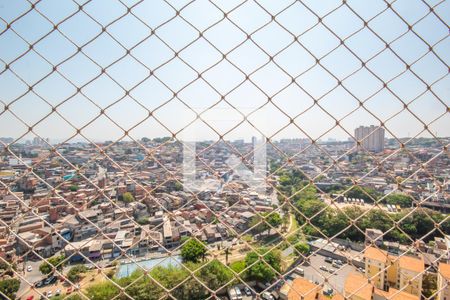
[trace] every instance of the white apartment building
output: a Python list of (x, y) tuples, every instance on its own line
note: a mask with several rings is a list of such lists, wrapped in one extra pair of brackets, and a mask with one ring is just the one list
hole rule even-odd
[(376, 152), (382, 152), (384, 149), (385, 129), (372, 125), (370, 126), (361, 126), (355, 129), (355, 137), (358, 142), (360, 142), (360, 147), (359, 145), (358, 150), (362, 150)]

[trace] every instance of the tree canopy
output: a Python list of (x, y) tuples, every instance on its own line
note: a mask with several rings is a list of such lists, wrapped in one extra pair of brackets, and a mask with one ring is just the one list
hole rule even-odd
[(63, 267), (65, 263), (65, 257), (64, 255), (60, 255), (58, 256), (54, 256), (47, 259), (48, 263), (47, 262), (43, 262), (39, 267), (40, 272), (45, 275), (49, 274), (53, 272), (55, 267), (58, 270), (62, 270)]
[(389, 194), (388, 197), (387, 195), (383, 202), (393, 205), (398, 205), (403, 208), (411, 207), (413, 202), (413, 198), (411, 196), (403, 194), (397, 193), (393, 194)]
[(298, 242), (295, 246), (295, 248), (300, 254), (305, 255), (309, 253), (310, 251), (310, 247), (307, 243), (303, 242)]
[[(432, 240), (435, 236), (442, 236), (442, 233), (450, 233), (450, 219), (446, 219), (444, 214), (425, 208), (417, 209), (411, 212), (413, 198), (408, 195), (399, 193), (391, 194), (383, 198), (382, 202), (401, 206), (405, 208), (399, 213), (389, 213), (380, 209), (372, 209), (367, 212), (361, 206), (349, 206), (339, 209), (329, 206), (319, 198), (315, 187), (302, 180), (303, 174), (296, 178), (291, 177), (296, 176), (295, 172), (284, 171), (282, 180), (279, 185), (280, 190), (287, 192), (286, 196), (290, 196), (294, 204), (297, 221), (303, 226), (303, 233), (307, 235), (321, 237), (325, 236), (330, 237), (334, 236), (359, 242), (364, 240), (364, 231), (368, 228), (378, 229), (386, 233), (383, 239), (405, 243), (409, 243), (413, 240), (424, 237), (425, 242)], [(355, 186), (343, 194), (347, 197), (363, 199), (367, 202), (379, 201), (383, 194), (374, 189), (366, 187)], [(434, 229), (434, 223), (440, 223), (440, 231)], [(399, 220), (398, 228), (392, 229)], [(353, 225), (352, 220), (357, 220)]]
[[(20, 284), (20, 280), (15, 278), (10, 278), (12, 279), (8, 279), (0, 280), (0, 289), (1, 293), (5, 295), (7, 298), (11, 299), (15, 299), (17, 291), (19, 290)], [(0, 294), (0, 298), (2, 298), (3, 300), (3, 298)]]
[(184, 243), (181, 249), (181, 256), (183, 260), (184, 261), (197, 262), (201, 259), (205, 257), (206, 253), (206, 247), (204, 244), (193, 238), (190, 238), (189, 240)]
[(133, 195), (129, 192), (125, 192), (122, 196), (122, 200), (127, 203), (130, 203), (135, 201), (135, 199)]
[[(281, 252), (278, 250), (274, 250), (267, 252), (267, 248), (261, 248), (256, 251), (258, 252), (253, 251), (247, 254), (245, 260), (245, 265), (249, 268), (246, 275), (249, 279), (264, 282), (268, 282), (272, 281), (275, 277), (277, 272), (281, 271)], [(262, 255), (261, 260), (259, 255)]]
[(77, 265), (73, 267), (72, 267), (67, 274), (67, 278), (73, 283), (80, 281), (81, 277), (81, 275), (87, 271), (88, 270), (86, 266), (84, 265)]
[(264, 231), (267, 230), (270, 232), (271, 228), (275, 228), (282, 224), (282, 219), (279, 213), (275, 212), (264, 212), (266, 213), (261, 213), (261, 218), (259, 215), (255, 215), (252, 220), (250, 224), (250, 228), (251, 227), (255, 226), (254, 230), (259, 233)]
[[(233, 276), (232, 272), (223, 264), (217, 260), (213, 260), (202, 266), (200, 263), (186, 262), (185, 267), (177, 266), (157, 266), (151, 270), (149, 276), (144, 275), (142, 270), (137, 270), (127, 277), (112, 279), (119, 287), (125, 287), (125, 292), (128, 296), (120, 297), (117, 299), (127, 299), (130, 297), (137, 300), (155, 300), (164, 298), (165, 293), (164, 288), (168, 289), (172, 289), (171, 294), (174, 298), (182, 300), (201, 299), (205, 299), (210, 296), (208, 291), (200, 282), (207, 286), (212, 290), (216, 290), (232, 282)], [(113, 282), (107, 281), (89, 286), (86, 290), (86, 295), (89, 299), (96, 300), (108, 300), (117, 297), (121, 291)], [(192, 275), (186, 268), (193, 270), (200, 269)]]

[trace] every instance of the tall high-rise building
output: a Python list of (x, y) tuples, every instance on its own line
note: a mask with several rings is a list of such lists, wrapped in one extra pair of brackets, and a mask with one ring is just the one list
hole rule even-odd
[(372, 125), (370, 126), (361, 126), (355, 129), (355, 136), (356, 140), (360, 142), (360, 147), (359, 145), (358, 150), (363, 150), (375, 152), (380, 152), (384, 150), (385, 129)]

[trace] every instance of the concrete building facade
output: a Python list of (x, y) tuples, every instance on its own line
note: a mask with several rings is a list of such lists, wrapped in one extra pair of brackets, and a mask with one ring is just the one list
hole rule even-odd
[(440, 263), (439, 266), (437, 277), (437, 288), (438, 292), (437, 296), (437, 300), (450, 300), (450, 264)]
[(375, 152), (382, 152), (384, 149), (385, 129), (372, 125), (370, 126), (361, 126), (355, 129), (355, 136), (356, 140), (360, 143), (358, 146), (358, 150), (368, 151)]
[(423, 259), (418, 257), (404, 256), (398, 257), (388, 254), (387, 252), (374, 247), (368, 247), (364, 253), (365, 265), (365, 274), (366, 276), (376, 288), (387, 291), (390, 288), (400, 289), (405, 292), (420, 297), (422, 289), (422, 283), (424, 268), (425, 268)]

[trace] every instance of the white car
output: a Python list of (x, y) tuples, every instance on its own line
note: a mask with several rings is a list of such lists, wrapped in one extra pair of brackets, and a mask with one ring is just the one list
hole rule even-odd
[(59, 296), (61, 293), (61, 289), (57, 289), (55, 292), (55, 296)]
[(264, 292), (261, 294), (261, 298), (265, 300), (274, 300), (274, 297), (268, 292)]
[(51, 298), (52, 296), (52, 291), (48, 291), (46, 294), (47, 299), (48, 298)]
[(30, 265), (28, 265), (26, 269), (27, 269), (28, 272), (31, 272), (32, 270), (32, 266)]

